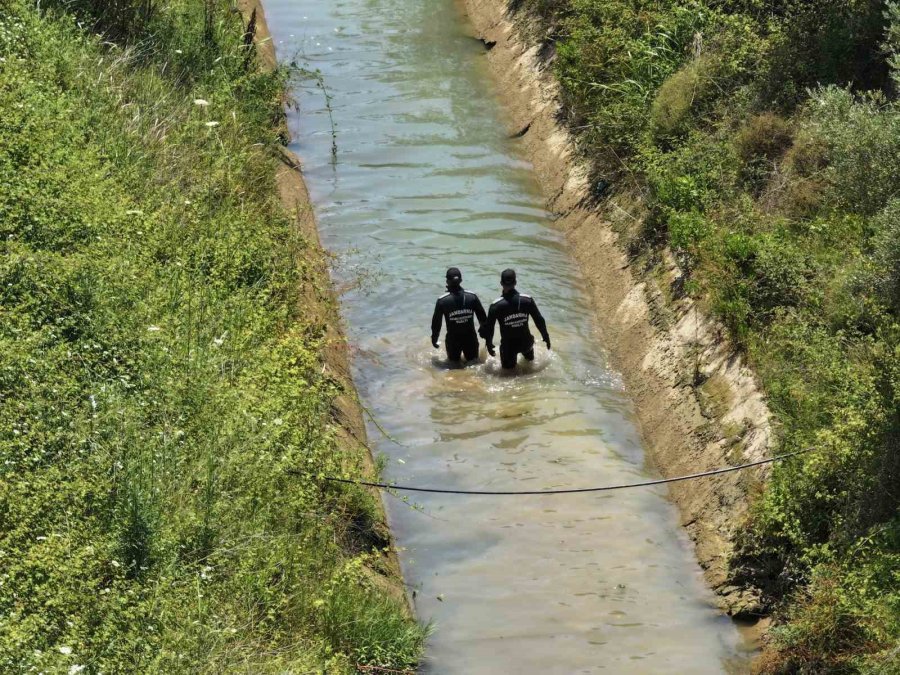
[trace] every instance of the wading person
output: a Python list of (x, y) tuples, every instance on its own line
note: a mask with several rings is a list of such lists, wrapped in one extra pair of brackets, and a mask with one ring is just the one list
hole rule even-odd
[(490, 305), (486, 323), (482, 326), (481, 335), (485, 340), (490, 354), (495, 355), (493, 342), (495, 323), (499, 323), (501, 340), (500, 349), (501, 366), (505, 369), (511, 369), (516, 366), (518, 355), (522, 353), (527, 361), (534, 361), (534, 338), (529, 329), (529, 317), (533, 321), (549, 351), (551, 344), (545, 321), (531, 296), (520, 294), (516, 289), (516, 272), (511, 269), (505, 269), (501, 274), (502, 295)]
[(479, 327), (483, 328), (486, 318), (485, 312), (477, 295), (461, 288), (462, 274), (458, 268), (452, 267), (446, 272), (447, 293), (441, 296), (436, 303), (432, 320), (431, 343), (437, 349), (442, 323), (446, 320), (446, 333), (445, 346), (448, 359), (452, 362), (460, 362), (463, 355), (468, 363), (478, 360), (479, 344), (473, 318), (478, 317)]

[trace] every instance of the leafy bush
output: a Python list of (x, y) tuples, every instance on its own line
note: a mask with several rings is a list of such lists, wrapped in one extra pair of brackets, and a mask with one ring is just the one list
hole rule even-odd
[(853, 672), (892, 674), (897, 672), (897, 646), (894, 640), (900, 619), (900, 573), (900, 556), (896, 553), (900, 548), (900, 522), (896, 521), (862, 539), (855, 549), (852, 559), (841, 564), (833, 563), (819, 567), (805, 590), (797, 594), (789, 613), (790, 621), (775, 629), (779, 651), (766, 656), (757, 667), (758, 672), (774, 674), (796, 672)]
[(877, 0), (824, 0), (813, 3), (802, 0), (764, 0), (755, 3), (759, 20), (766, 20), (765, 11), (775, 18), (769, 24), (771, 49), (758, 82), (762, 97), (770, 103), (791, 109), (804, 98), (807, 89), (822, 85), (852, 86), (861, 90), (880, 89), (888, 82), (888, 70), (880, 46), (884, 33), (883, 1)]
[(773, 162), (782, 156), (791, 146), (793, 139), (792, 127), (788, 121), (771, 112), (767, 112), (750, 117), (738, 133), (736, 139), (736, 143), (740, 157), (747, 164), (761, 159)]
[(647, 109), (659, 86), (685, 62), (696, 34), (708, 17), (698, 6), (675, 6), (669, 11), (659, 11), (648, 3), (634, 3), (623, 0), (578, 0), (563, 16), (558, 30), (556, 70), (563, 84), (564, 99), (571, 124), (584, 128), (585, 148), (603, 152), (598, 158), (607, 167), (619, 171), (623, 159), (635, 149), (648, 121)]
[(810, 282), (815, 273), (807, 256), (787, 238), (768, 236), (759, 239), (748, 275), (753, 281), (749, 301), (754, 310), (759, 313), (757, 320), (763, 322), (777, 310), (797, 306), (805, 302), (810, 302), (813, 291), (810, 287)]
[(675, 250), (694, 258), (698, 255), (700, 248), (712, 233), (712, 228), (703, 215), (695, 211), (689, 212), (674, 211), (668, 223), (668, 228), (671, 246)]
[(709, 57), (702, 56), (688, 62), (662, 83), (650, 108), (650, 121), (652, 133), (658, 138), (666, 138), (680, 134), (686, 131), (689, 123), (693, 122), (691, 112), (698, 99), (703, 99), (713, 84), (713, 66)]
[(831, 87), (817, 91), (804, 108), (803, 121), (805, 132), (818, 138), (825, 147), (825, 176), (832, 194), (830, 201), (835, 207), (866, 215), (872, 215), (884, 208), (890, 198), (900, 191), (900, 178), (894, 168), (900, 159), (900, 113), (878, 93), (860, 98), (845, 90)]
[(876, 275), (876, 286), (885, 304), (892, 308), (895, 314), (900, 315), (900, 198), (891, 200), (877, 218), (875, 228), (877, 234), (874, 244), (874, 256)]
[(890, 76), (896, 89), (900, 84), (900, 3), (890, 0), (885, 5), (884, 18), (886, 22), (885, 35), (881, 47), (887, 58), (887, 62), (890, 69)]

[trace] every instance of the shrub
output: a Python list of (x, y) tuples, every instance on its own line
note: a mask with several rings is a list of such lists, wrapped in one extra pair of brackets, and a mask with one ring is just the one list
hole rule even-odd
[(830, 203), (836, 207), (871, 216), (884, 208), (891, 197), (900, 192), (900, 176), (894, 169), (900, 162), (900, 113), (880, 96), (856, 97), (848, 91), (831, 87), (819, 90), (805, 107), (803, 116), (805, 132), (818, 138), (826, 147), (824, 178), (828, 181), (831, 194)]
[(731, 96), (749, 81), (766, 46), (756, 26), (742, 15), (723, 12), (721, 8), (705, 11), (694, 5), (696, 13), (704, 19), (697, 22), (691, 46), (692, 53), (689, 59), (660, 86), (650, 107), (650, 129), (656, 141), (669, 145), (690, 128), (708, 124), (718, 102)]
[(684, 63), (697, 33), (709, 18), (709, 13), (697, 5), (673, 5), (669, 12), (653, 5), (622, 0), (581, 0), (573, 5), (560, 25), (555, 68), (562, 84), (565, 108), (568, 120), (573, 126), (584, 127), (582, 136), (593, 160), (601, 164), (604, 170), (621, 171), (623, 162), (633, 153), (648, 124), (648, 107), (661, 84)]
[(884, 17), (886, 24), (884, 39), (881, 45), (882, 50), (887, 57), (887, 62), (890, 68), (890, 74), (895, 91), (900, 87), (900, 3), (890, 0), (885, 3)]
[(760, 79), (761, 94), (765, 100), (791, 109), (802, 100), (807, 89), (823, 85), (851, 86), (860, 90), (879, 89), (887, 83), (888, 71), (880, 46), (884, 31), (883, 3), (878, 0), (824, 0), (813, 3), (803, 0), (773, 0), (755, 4), (767, 7), (776, 18), (770, 22), (771, 50)]
[(735, 142), (739, 155), (743, 161), (748, 163), (763, 160), (773, 162), (778, 159), (790, 148), (793, 138), (793, 131), (791, 123), (770, 111), (750, 117), (737, 134)]
[(807, 255), (785, 237), (767, 236), (758, 243), (752, 265), (751, 277), (752, 283), (749, 301), (759, 321), (764, 322), (780, 308), (795, 307), (805, 302), (810, 302), (810, 292), (809, 283), (815, 274)]
[[(787, 616), (788, 622), (776, 629), (778, 649), (760, 664), (759, 673), (812, 672), (853, 672), (893, 674), (897, 672), (897, 644), (893, 637), (897, 634), (900, 620), (900, 575), (900, 522), (896, 519), (885, 527), (872, 532), (854, 549), (852, 562), (824, 564), (816, 568), (807, 589), (798, 594)], [(865, 645), (868, 653), (861, 652), (859, 645)], [(887, 556), (882, 551), (894, 551)]]
[(657, 139), (664, 139), (683, 134), (694, 120), (691, 115), (696, 102), (705, 98), (713, 83), (713, 66), (711, 57), (703, 55), (686, 63), (662, 83), (650, 107), (650, 130)]
[(712, 306), (716, 314), (724, 323), (738, 344), (744, 344), (751, 334), (751, 326), (753, 322), (753, 309), (748, 298), (748, 285), (742, 281), (733, 279), (716, 290), (713, 295)]
[(875, 239), (873, 257), (875, 264), (875, 286), (883, 301), (896, 315), (900, 315), (900, 199), (892, 199), (875, 220), (875, 229), (878, 233)]
[(784, 155), (783, 167), (793, 176), (808, 178), (814, 177), (826, 167), (828, 147), (826, 141), (818, 135), (807, 131), (800, 131)]
[(646, 179), (651, 192), (652, 204), (680, 211), (706, 211), (714, 195), (736, 181), (737, 163), (732, 148), (698, 132), (692, 132), (677, 149), (667, 152), (654, 148), (645, 152), (641, 158), (646, 167)]
[(793, 177), (788, 174), (788, 178), (783, 186), (778, 186), (782, 189), (777, 205), (783, 215), (796, 220), (802, 220), (809, 219), (820, 213), (827, 200), (827, 194), (828, 186), (825, 181), (811, 178)]
[(792, 131), (790, 123), (775, 114), (769, 112), (752, 116), (743, 125), (736, 134), (734, 142), (737, 153), (743, 163), (740, 173), (742, 180), (754, 195), (760, 194), (768, 183), (776, 176), (776, 163), (788, 149), (792, 141)]
[(713, 227), (702, 214), (695, 211), (686, 212), (674, 211), (669, 214), (668, 222), (669, 242), (671, 246), (680, 256), (685, 267), (691, 267), (699, 257), (703, 245), (713, 232)]

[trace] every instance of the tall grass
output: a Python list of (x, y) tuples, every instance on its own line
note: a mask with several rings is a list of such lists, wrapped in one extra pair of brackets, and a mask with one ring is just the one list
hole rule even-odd
[[(368, 493), (286, 475), (287, 468), (310, 468), (313, 472), (360, 471), (361, 454), (344, 452), (336, 442), (331, 407), (342, 386), (323, 373), (323, 327), (310, 322), (298, 289), (321, 282), (310, 272), (314, 251), (278, 202), (275, 178), (283, 74), (263, 74), (248, 62), (240, 19), (225, 2), (43, 2), (8, 0), (0, 17), (0, 413), (0, 671), (179, 672), (352, 670), (356, 662), (403, 668), (416, 662), (423, 634), (372, 571), (380, 557), (350, 533), (352, 523), (380, 521), (379, 506)], [(340, 597), (340, 621), (324, 620), (323, 602)]]

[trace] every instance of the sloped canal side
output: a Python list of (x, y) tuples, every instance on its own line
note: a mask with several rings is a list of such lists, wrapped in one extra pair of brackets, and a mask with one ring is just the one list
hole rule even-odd
[[(387, 477), (406, 483), (464, 489), (536, 489), (634, 481), (648, 476), (628, 397), (604, 357), (591, 320), (592, 310), (560, 236), (551, 224), (529, 164), (506, 134), (490, 86), (481, 43), (471, 39), (452, 0), (345, 0), (329, 3), (270, 0), (265, 6), (280, 55), (311, 71), (296, 83), (295, 151), (301, 156), (325, 246), (338, 253), (337, 277), (346, 288), (342, 307), (354, 353), (354, 375), (364, 403), (399, 445), (371, 429), (375, 450), (388, 456)], [(717, 613), (664, 489), (644, 489), (599, 495), (511, 497), (417, 496), (411, 506), (388, 497), (389, 514), (419, 616), (436, 624), (425, 666), (434, 672), (721, 672), (744, 667), (735, 626)], [(494, 362), (463, 370), (447, 370), (427, 340), (430, 314), (448, 265), (462, 267), (465, 287), (480, 293), (486, 305), (496, 295), (499, 270), (510, 265), (518, 268), (521, 291), (534, 295), (549, 321), (555, 353), (539, 350), (538, 362), (514, 378), (501, 376)]]

